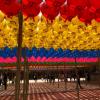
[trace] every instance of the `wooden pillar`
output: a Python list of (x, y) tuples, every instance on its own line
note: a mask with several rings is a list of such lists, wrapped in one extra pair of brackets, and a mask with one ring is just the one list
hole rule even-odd
[(99, 48), (97, 54), (98, 59), (97, 64), (97, 68), (100, 72), (100, 63), (99, 52)]
[(27, 96), (28, 98), (28, 93), (29, 81), (29, 72), (28, 61), (26, 55), (26, 49), (25, 47), (23, 53), (24, 51), (24, 78), (23, 91), (23, 100), (27, 100), (28, 99)]
[(80, 100), (79, 91), (79, 87), (78, 80), (79, 78), (77, 66), (77, 61), (75, 56), (75, 72), (77, 80), (76, 79), (76, 84), (77, 96), (78, 100)]
[[(16, 74), (15, 87), (15, 100), (19, 100), (20, 92), (20, 75), (21, 61), (21, 51), (22, 47), (21, 49), (22, 45), (22, 37), (23, 23), (23, 17), (21, 9), (18, 14), (18, 21), (19, 25), (18, 34), (18, 38), (17, 36), (18, 42), (17, 40), (18, 46), (17, 59), (17, 63), (16, 67), (17, 71), (16, 69)], [(22, 0), (18, 0), (19, 3), (22, 3)], [(12, 9), (13, 9), (13, 8), (12, 7)]]
[(58, 77), (58, 89), (59, 87), (59, 77), (60, 75), (58, 66), (57, 65)]
[(64, 65), (64, 69), (63, 72), (64, 76), (65, 88), (65, 92), (67, 89), (67, 76), (68, 72), (67, 74), (68, 71), (66, 71), (66, 67), (65, 66), (67, 65)]

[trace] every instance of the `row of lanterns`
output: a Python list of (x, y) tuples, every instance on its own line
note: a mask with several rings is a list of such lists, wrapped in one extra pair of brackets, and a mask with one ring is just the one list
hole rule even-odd
[[(0, 49), (1, 47), (0, 51), (0, 61), (5, 61), (2, 59), (7, 59), (8, 62), (12, 62), (11, 61), (15, 62), (16, 61), (17, 53), (17, 44), (18, 24), (18, 18), (17, 16), (19, 11), (23, 11), (22, 12), (24, 16), (23, 29), (23, 40), (22, 47), (25, 47), (26, 47), (26, 57), (27, 55), (29, 61), (31, 62), (36, 60), (36, 62), (47, 61), (47, 62), (51, 62), (55, 61), (56, 62), (60, 62), (60, 61), (64, 62), (68, 61), (69, 58), (73, 58), (68, 62), (73, 61), (71, 62), (75, 61), (74, 58), (82, 58), (83, 59), (79, 59), (81, 63), (81, 61), (88, 61), (88, 58), (93, 59), (89, 62), (95, 62), (97, 61), (97, 57), (100, 57), (100, 50), (96, 50), (100, 48), (100, 22), (100, 0), (22, 0), (22, 3), (19, 3), (18, 0), (0, 0), (0, 11), (1, 9), (0, 16)], [(22, 50), (22, 57), (23, 57), (25, 53), (24, 52), (24, 48)], [(83, 58), (87, 58), (84, 60)]]
[(22, 0), (22, 4), (18, 3), (18, 0), (0, 0), (0, 10), (6, 14), (8, 16), (12, 16), (17, 15), (20, 10), (22, 10), (23, 14), (27, 16), (28, 17), (33, 17), (33, 18), (39, 14), (39, 12), (43, 12), (42, 13), (46, 18), (47, 19), (52, 21), (56, 18), (55, 17), (60, 15), (62, 17), (66, 20), (70, 20), (77, 15), (80, 20), (85, 22), (86, 23), (92, 22), (91, 21), (92, 19), (96, 19), (96, 21), (100, 22), (100, 0), (42, 0), (44, 1), (40, 0)]
[[(66, 57), (70, 58), (77, 57), (77, 58), (84, 57), (91, 58), (100, 57), (100, 50), (83, 50), (81, 51), (77, 50), (73, 50), (73, 51), (66, 49), (67, 50), (63, 50), (60, 48), (57, 50), (53, 50), (55, 49), (51, 48), (48, 50), (47, 50), (44, 48), (42, 48), (38, 49), (34, 47), (34, 48), (31, 49), (31, 50), (27, 48), (26, 49), (26, 55), (27, 57), (31, 57), (34, 56), (35, 58), (39, 57), (43, 58), (41, 57), (51, 58), (49, 57), (53, 58), (57, 57), (58, 58), (62, 58)], [(5, 49), (0, 49), (0, 57), (7, 58), (8, 57), (12, 57), (10, 58), (14, 57), (17, 57), (17, 48), (15, 48), (11, 49), (7, 47), (3, 48)], [(24, 56), (24, 52), (23, 54), (24, 50), (24, 47), (22, 50), (22, 56)]]
[[(53, 58), (52, 57), (48, 58), (44, 57), (39, 57), (35, 58), (33, 55), (32, 57), (28, 58), (28, 62), (31, 63), (35, 64), (33, 63), (37, 64), (45, 63), (46, 64), (51, 64), (49, 63), (53, 64), (56, 63), (54, 64), (59, 63), (74, 63), (75, 62), (75, 58), (66, 58), (68, 57), (60, 58), (55, 58), (57, 57)], [(92, 58), (84, 57), (86, 58), (82, 57), (80, 58), (76, 58), (77, 63), (93, 63), (98, 62), (98, 58)], [(15, 57), (12, 58), (8, 57), (6, 58), (0, 57), (0, 63), (4, 64), (5, 63), (9, 64), (10, 63), (14, 64), (15, 63), (17, 62), (17, 58)], [(25, 59), (21, 58), (21, 62), (24, 62), (24, 60)], [(36, 63), (37, 62), (39, 63)], [(9, 65), (8, 64), (8, 66), (9, 66)]]
[[(70, 21), (62, 21), (64, 20), (60, 18), (56, 18), (52, 23), (46, 21), (45, 17), (42, 16), (41, 20), (39, 20), (39, 16), (38, 16), (34, 18), (34, 21), (33, 18), (28, 18), (28, 19), (23, 21), (23, 38), (22, 47), (26, 47), (31, 49), (32, 48), (34, 47), (39, 48), (43, 47), (47, 49), (51, 48), (51, 47), (55, 49), (61, 48), (64, 50), (68, 49), (73, 50), (77, 49), (78, 50), (98, 49), (100, 48), (100, 23), (95, 20), (92, 20), (91, 24), (87, 25), (80, 21), (77, 16), (75, 17)], [(1, 11), (0, 16), (0, 48), (4, 48), (6, 46), (10, 48), (11, 48), (17, 47), (17, 43), (18, 25), (18, 18), (15, 16), (14, 16), (11, 18), (5, 17), (5, 16)]]

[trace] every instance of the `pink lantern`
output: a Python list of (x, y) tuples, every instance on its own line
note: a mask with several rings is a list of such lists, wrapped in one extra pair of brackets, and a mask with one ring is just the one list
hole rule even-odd
[(39, 57), (41, 56), (37, 57), (36, 61), (39, 62), (41, 61), (41, 57)]
[(45, 62), (46, 58), (47, 57), (43, 57), (41, 60), (41, 62)]

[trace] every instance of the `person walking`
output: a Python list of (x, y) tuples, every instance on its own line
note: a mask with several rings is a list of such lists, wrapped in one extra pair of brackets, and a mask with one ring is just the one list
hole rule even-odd
[(0, 87), (2, 84), (2, 73), (0, 76)]
[(4, 88), (6, 91), (7, 87), (7, 74), (5, 72), (3, 76), (3, 82)]

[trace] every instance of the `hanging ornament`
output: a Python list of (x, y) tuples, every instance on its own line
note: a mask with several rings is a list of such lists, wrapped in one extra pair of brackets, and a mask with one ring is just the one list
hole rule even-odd
[(76, 7), (80, 7), (85, 8), (83, 7), (88, 6), (88, 1), (86, 0), (67, 0), (67, 3), (70, 7), (70, 9), (75, 9)]
[(31, 2), (29, 3), (26, 5), (27, 4), (23, 4), (23, 9), (22, 10), (24, 15), (28, 16), (29, 17), (33, 17), (33, 18), (39, 14), (40, 10), (40, 5), (38, 4), (33, 3), (35, 2)]
[(43, 3), (43, 5), (41, 7), (42, 14), (48, 19), (52, 21), (53, 21), (58, 14), (59, 13), (59, 9), (57, 7), (53, 7), (49, 6), (45, 3)]
[(45, 1), (48, 6), (54, 6), (59, 7), (64, 4), (66, 0), (47, 0)]
[(100, 9), (100, 0), (88, 0), (89, 4), (90, 2), (90, 7), (89, 11), (95, 13), (97, 9)]
[(16, 1), (18, 0), (0, 0), (0, 10), (4, 13), (9, 17), (12, 16), (17, 15), (20, 9), (20, 4)]
[(95, 15), (89, 11), (89, 8), (86, 8), (82, 11), (81, 12), (79, 16), (79, 19), (83, 22), (87, 23), (91, 23), (91, 20), (95, 18)]
[(100, 22), (100, 9), (98, 9), (95, 14), (97, 15), (95, 17), (96, 21)]
[(22, 0), (22, 2), (24, 5), (28, 5), (30, 3), (39, 4), (43, 1), (41, 0)]
[(65, 5), (61, 7), (60, 12), (61, 16), (66, 20), (70, 20), (77, 15), (76, 9), (73, 10), (68, 7), (70, 6)]
[(45, 0), (46, 4), (51, 7), (55, 6), (54, 5), (55, 0)]

